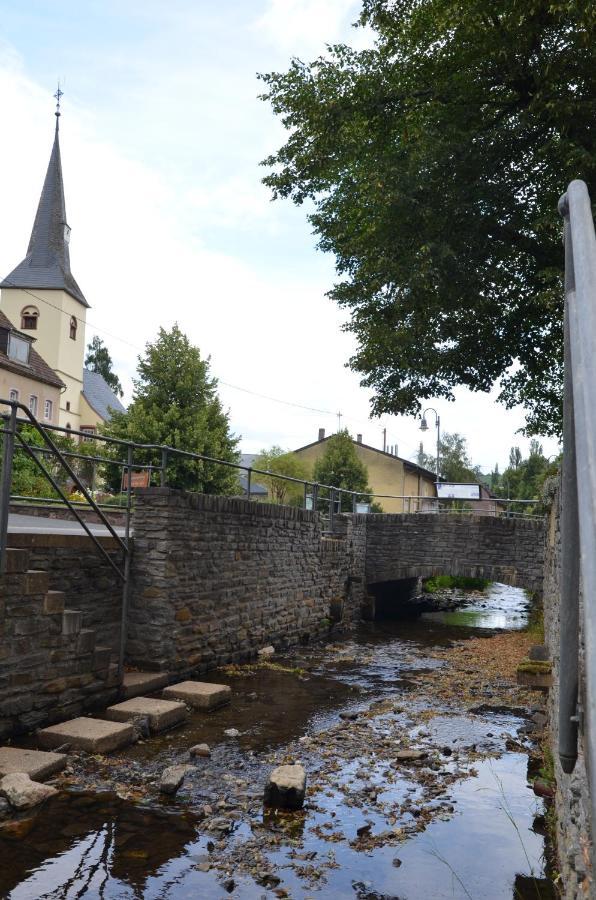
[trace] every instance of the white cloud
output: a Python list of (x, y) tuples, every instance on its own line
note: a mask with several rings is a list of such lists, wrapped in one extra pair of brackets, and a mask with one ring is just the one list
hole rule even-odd
[(322, 51), (324, 43), (332, 43), (345, 35), (346, 27), (356, 20), (360, 9), (360, 3), (354, 0), (280, 0), (269, 0), (268, 7), (264, 14), (257, 20), (255, 28), (277, 47), (294, 54)]

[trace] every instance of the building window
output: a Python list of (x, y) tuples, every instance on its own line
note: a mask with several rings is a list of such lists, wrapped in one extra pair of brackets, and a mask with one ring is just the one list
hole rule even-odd
[(26, 306), (21, 313), (21, 328), (24, 330), (37, 330), (37, 324), (39, 316), (39, 312), (37, 308), (33, 306)]
[(86, 441), (91, 441), (96, 432), (96, 428), (92, 426), (81, 426), (80, 431), (87, 435), (81, 440)]
[(36, 416), (37, 414), (38, 399), (36, 395), (31, 395), (29, 399), (29, 409), (32, 415)]
[(77, 334), (77, 329), (78, 325), (76, 317), (72, 316), (70, 320), (70, 337), (72, 340), (76, 340)]
[(19, 394), (18, 390), (14, 389), (12, 389), (9, 395), (9, 399), (12, 401), (18, 402), (19, 398)]
[(17, 362), (28, 364), (29, 362), (31, 345), (29, 340), (22, 337), (12, 332), (9, 337), (8, 350), (8, 354), (9, 358)]
[(71, 405), (70, 401), (66, 401), (65, 407), (66, 409), (66, 411), (70, 411), (71, 407)]
[(44, 403), (44, 418), (47, 420), (51, 420), (53, 415), (53, 401), (46, 399)]

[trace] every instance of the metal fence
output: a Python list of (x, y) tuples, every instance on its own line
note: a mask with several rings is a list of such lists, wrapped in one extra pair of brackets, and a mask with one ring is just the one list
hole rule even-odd
[[(589, 194), (584, 181), (572, 181), (558, 206), (564, 221), (565, 259), (565, 341), (564, 444), (561, 509), (560, 681), (559, 756), (564, 773), (572, 773), (577, 759), (578, 733), (583, 730), (590, 790), (591, 822), (596, 823), (596, 240)], [(584, 683), (579, 691), (580, 584), (583, 607), (581, 626), (584, 643)]]

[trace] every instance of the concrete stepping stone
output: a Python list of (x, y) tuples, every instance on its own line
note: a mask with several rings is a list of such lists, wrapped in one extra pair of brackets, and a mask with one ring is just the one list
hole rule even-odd
[(41, 781), (62, 770), (66, 766), (67, 756), (63, 754), (10, 747), (0, 747), (0, 778), (6, 775), (16, 773), (25, 773), (34, 781)]
[(150, 732), (160, 732), (184, 721), (187, 715), (187, 710), (184, 703), (169, 700), (138, 697), (133, 699), (129, 699), (107, 708), (101, 715), (109, 720), (120, 722), (132, 722), (140, 718), (148, 720)]
[(168, 673), (143, 672), (125, 672), (123, 677), (122, 694), (125, 700), (157, 691), (167, 686), (169, 679)]
[(180, 700), (197, 709), (205, 711), (211, 710), (229, 702), (231, 698), (231, 690), (230, 686), (194, 681), (185, 681), (165, 688), (162, 692), (162, 697)]
[(115, 750), (132, 743), (136, 736), (134, 727), (130, 724), (126, 724), (91, 718), (81, 717), (40, 730), (37, 735), (40, 746), (46, 749), (50, 749), (67, 743), (74, 749), (79, 749), (92, 753), (103, 753)]

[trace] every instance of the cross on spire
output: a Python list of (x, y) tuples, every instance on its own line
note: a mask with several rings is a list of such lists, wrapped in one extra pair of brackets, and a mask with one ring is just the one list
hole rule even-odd
[(56, 109), (55, 114), (57, 118), (61, 115), (60, 108), (60, 101), (62, 96), (64, 92), (60, 89), (60, 82), (58, 81), (57, 90), (53, 96), (56, 100)]

